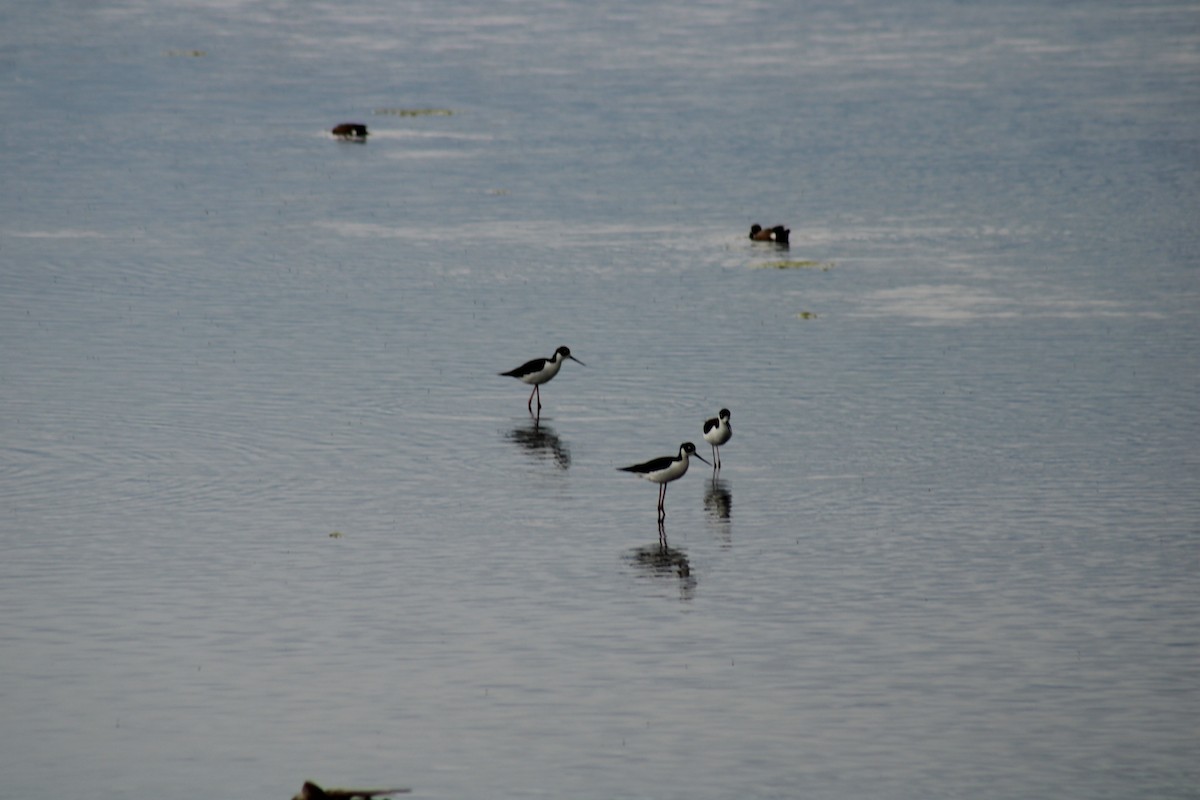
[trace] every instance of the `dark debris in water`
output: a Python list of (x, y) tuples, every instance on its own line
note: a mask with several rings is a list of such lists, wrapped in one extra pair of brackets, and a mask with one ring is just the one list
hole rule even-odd
[(348, 789), (334, 788), (324, 789), (312, 782), (305, 782), (299, 794), (295, 795), (293, 800), (374, 800), (374, 798), (384, 798), (397, 794), (406, 794), (412, 791), (408, 788), (368, 789)]

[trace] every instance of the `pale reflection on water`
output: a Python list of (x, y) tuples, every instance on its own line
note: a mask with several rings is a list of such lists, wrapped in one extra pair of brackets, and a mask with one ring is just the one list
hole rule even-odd
[(718, 541), (728, 545), (732, 543), (733, 532), (732, 517), (733, 502), (732, 483), (727, 479), (717, 477), (718, 473), (714, 473), (713, 477), (707, 483), (704, 495), (704, 508), (708, 527)]

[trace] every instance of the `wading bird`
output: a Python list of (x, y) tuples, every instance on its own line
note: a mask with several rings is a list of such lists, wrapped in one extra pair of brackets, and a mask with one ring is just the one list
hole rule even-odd
[(633, 473), (650, 481), (660, 484), (658, 503), (658, 519), (660, 523), (665, 519), (665, 510), (664, 506), (667, 484), (683, 476), (688, 470), (690, 456), (694, 456), (705, 463), (710, 463), (697, 454), (693, 442), (681, 443), (677, 456), (663, 456), (643, 463), (621, 468), (619, 470)]
[(499, 374), (515, 378), (527, 384), (531, 384), (534, 388), (530, 395), (527, 405), (531, 414), (533, 398), (537, 396), (539, 413), (542, 407), (540, 399), (540, 385), (547, 382), (557, 375), (564, 361), (569, 359), (586, 366), (585, 364), (572, 356), (568, 347), (560, 345), (551, 358), (536, 358), (510, 371)]
[(718, 417), (709, 419), (703, 425), (703, 437), (712, 447), (715, 469), (720, 469), (721, 464), (719, 448), (731, 439), (732, 433), (730, 418), (731, 414), (728, 408), (720, 409)]

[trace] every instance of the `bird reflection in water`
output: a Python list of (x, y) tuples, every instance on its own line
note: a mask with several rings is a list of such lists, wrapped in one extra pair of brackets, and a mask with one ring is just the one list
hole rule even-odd
[(563, 442), (551, 426), (535, 418), (531, 422), (518, 426), (506, 434), (506, 438), (520, 445), (522, 449), (539, 459), (551, 458), (562, 469), (569, 469), (571, 462), (570, 447)]
[(658, 526), (659, 540), (657, 544), (634, 549), (630, 557), (632, 562), (657, 577), (677, 577), (680, 582), (681, 591), (685, 597), (690, 597), (696, 583), (692, 575), (689, 561), (685, 552), (671, 547), (667, 540), (664, 526), (661, 522)]
[(718, 478), (715, 474), (705, 489), (704, 504), (706, 518), (709, 524), (718, 534), (726, 544), (731, 540), (731, 525), (732, 493), (730, 483), (726, 480)]

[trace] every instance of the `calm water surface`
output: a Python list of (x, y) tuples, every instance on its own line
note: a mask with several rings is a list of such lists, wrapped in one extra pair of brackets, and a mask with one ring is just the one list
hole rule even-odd
[[(0, 610), (0, 797), (289, 798), (306, 778), (330, 785), (407, 785), (432, 798), (1200, 798), (1200, 329), (1200, 5), (1175, 3), (750, 3), (105, 3), (62, 1), (0, 10)], [(702, 463), (667, 490), (666, 557), (655, 522), (655, 487), (615, 469), (677, 449), (724, 405), (736, 429), (717, 477)], [(524, 386), (496, 374), (566, 343), (579, 358), (544, 388), (541, 421), (529, 419)], [(747, 242), (751, 222), (792, 226), (789, 251)], [(367, 144), (335, 142), (327, 129), (349, 119), (371, 126)]]

